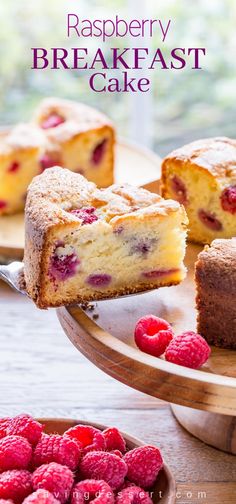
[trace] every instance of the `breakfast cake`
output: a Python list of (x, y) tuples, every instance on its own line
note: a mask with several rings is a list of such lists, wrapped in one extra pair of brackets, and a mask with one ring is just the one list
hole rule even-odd
[(218, 239), (213, 241), (210, 247), (206, 246), (204, 250), (199, 255), (195, 270), (195, 277), (197, 289), (198, 331), (209, 343), (220, 347), (236, 349), (236, 305), (235, 301), (236, 297), (236, 238), (230, 239)]
[(24, 209), (27, 188), (33, 177), (41, 172), (41, 158), (43, 155), (45, 147), (45, 138), (41, 131), (37, 126), (26, 124), (21, 124), (8, 131), (0, 134), (0, 215), (11, 214)]
[(222, 137), (196, 141), (174, 151), (164, 159), (162, 167), (162, 195), (166, 198), (173, 198), (185, 206), (189, 220), (189, 237), (191, 241), (208, 244), (215, 238), (230, 238), (236, 234), (236, 140)]
[(57, 164), (83, 175), (89, 180), (95, 183), (100, 187), (107, 187), (113, 183), (114, 147), (115, 135), (113, 126), (107, 117), (96, 110), (83, 104), (67, 100), (55, 98), (46, 98), (40, 104), (35, 114), (35, 121), (42, 129), (45, 133), (48, 139), (53, 145), (58, 154), (57, 156), (58, 160)]
[(165, 286), (177, 284), (184, 279), (186, 272), (183, 262), (185, 251), (187, 217), (184, 208), (176, 201), (166, 200), (146, 190), (128, 185), (113, 185), (108, 188), (99, 190), (94, 183), (88, 181), (80, 175), (59, 167), (54, 167), (35, 178), (29, 187), (26, 205), (25, 273), (27, 292), (40, 308), (44, 308), (79, 302), (83, 302), (129, 294)]

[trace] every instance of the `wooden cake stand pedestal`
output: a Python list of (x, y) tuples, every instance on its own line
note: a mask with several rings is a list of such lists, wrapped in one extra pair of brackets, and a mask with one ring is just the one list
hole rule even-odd
[(201, 370), (193, 370), (167, 362), (162, 359), (153, 357), (139, 351), (135, 345), (133, 333), (135, 324), (140, 317), (151, 313), (169, 321), (177, 334), (185, 330), (196, 330), (196, 325), (194, 276), (194, 263), (201, 247), (194, 245), (188, 245), (186, 264), (188, 268), (188, 275), (185, 281), (179, 286), (166, 288), (143, 294), (91, 304), (90, 308), (85, 312), (78, 306), (65, 307), (58, 309), (58, 317), (65, 332), (76, 348), (98, 367), (116, 379), (137, 390), (171, 403), (174, 414), (182, 426), (199, 439), (215, 447), (236, 455), (236, 351), (213, 348), (210, 359)]

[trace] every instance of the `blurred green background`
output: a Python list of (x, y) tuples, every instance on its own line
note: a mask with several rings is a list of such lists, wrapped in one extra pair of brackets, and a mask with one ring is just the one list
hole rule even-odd
[[(0, 4), (0, 61), (1, 71), (0, 102), (0, 116), (1, 126), (28, 119), (39, 100), (46, 95), (54, 95), (83, 101), (108, 113), (115, 122), (120, 135), (153, 148), (162, 155), (174, 147), (197, 138), (215, 135), (225, 135), (236, 137), (235, 119), (236, 115), (236, 0), (146, 0), (71, 0), (33, 0), (2, 0)], [(96, 94), (89, 89), (87, 74), (64, 70), (49, 70), (35, 71), (31, 70), (31, 47), (65, 47), (80, 46), (77, 38), (68, 40), (66, 34), (66, 16), (68, 12), (76, 13), (82, 18), (107, 18), (117, 15), (126, 18), (157, 18), (165, 21), (172, 18), (172, 29), (164, 45), (166, 54), (174, 47), (206, 47), (207, 52), (203, 70), (165, 71), (157, 70), (152, 76), (152, 92), (145, 96), (125, 94)], [(104, 47), (108, 51), (110, 47), (127, 45), (131, 41), (123, 40), (115, 41), (111, 39)], [(151, 47), (163, 47), (158, 31), (156, 36), (151, 42)], [(96, 40), (82, 40), (81, 46), (88, 46), (92, 49), (96, 47)], [(137, 45), (134, 38), (131, 45)]]

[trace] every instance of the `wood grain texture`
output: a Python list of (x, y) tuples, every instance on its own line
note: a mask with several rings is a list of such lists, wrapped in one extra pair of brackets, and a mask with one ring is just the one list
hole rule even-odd
[[(39, 417), (60, 417), (77, 418), (116, 426), (147, 443), (154, 443), (160, 447), (178, 483), (178, 504), (236, 504), (236, 458), (232, 456), (209, 447), (196, 439), (181, 428), (171, 413), (169, 405), (154, 398), (133, 390), (107, 376), (84, 358), (71, 344), (62, 331), (54, 310), (38, 311), (29, 300), (12, 292), (8, 286), (0, 282), (1, 345), (0, 360), (0, 379), (1, 387), (0, 416), (15, 414), (25, 411)], [(203, 499), (199, 492), (207, 492)], [(192, 492), (192, 497), (188, 498), (188, 492)]]

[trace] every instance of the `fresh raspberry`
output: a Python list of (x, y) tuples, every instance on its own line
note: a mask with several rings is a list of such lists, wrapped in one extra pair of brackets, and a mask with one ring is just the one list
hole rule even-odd
[(80, 470), (82, 475), (84, 479), (94, 479), (103, 480), (107, 482), (113, 490), (117, 490), (124, 482), (124, 479), (127, 473), (127, 466), (123, 459), (119, 458), (119, 457), (108, 452), (92, 452), (85, 455), (80, 465)]
[(45, 118), (41, 124), (41, 128), (46, 129), (54, 128), (65, 122), (65, 120), (63, 117), (56, 113), (53, 113), (46, 118)]
[(29, 415), (25, 414), (21, 414), (12, 419), (9, 424), (7, 428), (7, 435), (16, 435), (21, 436), (27, 439), (31, 445), (36, 445), (41, 437), (43, 428), (43, 425), (35, 420)]
[(95, 214), (96, 210), (96, 208), (94, 207), (89, 207), (87, 208), (75, 209), (71, 211), (71, 214), (75, 215), (77, 217), (82, 220), (82, 225), (89, 224), (90, 224), (98, 220), (98, 216)]
[(131, 486), (119, 492), (116, 498), (115, 504), (153, 504), (153, 502), (148, 493), (146, 492), (141, 488), (137, 486)]
[(134, 335), (136, 344), (140, 350), (148, 354), (158, 357), (162, 355), (165, 351), (168, 345), (173, 337), (173, 331), (169, 323), (164, 320), (153, 315), (148, 315), (141, 318), (137, 323), (135, 327), (135, 331)]
[(64, 433), (65, 436), (68, 436), (80, 443), (83, 449), (83, 453), (85, 454), (91, 451), (102, 451), (106, 449), (106, 444), (104, 436), (102, 432), (98, 429), (91, 426), (83, 425), (78, 425), (71, 428)]
[(226, 188), (223, 192), (221, 196), (221, 203), (223, 210), (227, 211), (234, 215), (236, 212), (236, 184), (235, 186), (231, 186)]
[(43, 465), (36, 469), (32, 475), (32, 482), (34, 490), (43, 489), (47, 490), (53, 494), (55, 498), (59, 500), (63, 504), (69, 499), (70, 494), (73, 484), (74, 480), (72, 471), (66, 466), (61, 465), (54, 462)]
[(166, 360), (170, 362), (190, 368), (197, 369), (201, 367), (207, 360), (210, 356), (211, 350), (208, 344), (204, 338), (200, 335), (193, 332), (189, 331), (181, 334), (175, 337), (170, 344), (167, 349), (165, 355)]
[(109, 451), (119, 450), (120, 452), (125, 453), (126, 449), (126, 443), (122, 435), (119, 431), (118, 429), (113, 427), (114, 428), (108, 428), (102, 432), (105, 438), (106, 444), (106, 449)]
[(114, 504), (115, 501), (113, 492), (111, 488), (105, 481), (100, 480), (96, 480), (90, 479), (92, 480), (86, 480), (82, 481), (75, 486), (72, 492), (71, 504), (83, 504), (87, 502), (97, 504)]
[(202, 209), (200, 209), (198, 213), (198, 216), (200, 220), (205, 226), (214, 231), (221, 231), (223, 227), (221, 222), (215, 217), (215, 214), (208, 212)]
[(48, 491), (43, 489), (39, 489), (28, 496), (23, 502), (23, 504), (59, 504), (60, 502), (53, 495), (53, 494)]
[(0, 440), (0, 472), (6, 471), (12, 469), (26, 469), (30, 462), (32, 454), (32, 448), (28, 441), (24, 438), (19, 436), (15, 436), (6, 436)]
[(101, 142), (101, 143), (96, 146), (93, 152), (92, 156), (92, 160), (93, 164), (98, 165), (101, 161), (104, 155), (106, 149), (107, 141), (106, 139)]
[(33, 459), (33, 464), (35, 467), (52, 462), (56, 462), (62, 465), (66, 465), (68, 467), (72, 470), (74, 470), (77, 468), (81, 455), (81, 450), (78, 443), (71, 438), (55, 434), (56, 435), (51, 435), (43, 434), (42, 438), (37, 445), (34, 452)]
[(12, 419), (10, 417), (6, 417), (1, 419), (0, 420), (0, 439), (6, 436), (7, 434), (7, 428), (9, 424)]
[(147, 445), (136, 448), (126, 453), (123, 459), (126, 463), (128, 467), (127, 477), (130, 481), (135, 483), (136, 485), (146, 489), (150, 488), (155, 483), (157, 476), (159, 472), (163, 466), (163, 460), (160, 452), (157, 447)]
[(31, 475), (29, 471), (23, 470), (10, 470), (12, 471), (7, 471), (0, 474), (0, 498), (8, 500), (8, 499), (12, 499), (15, 504), (19, 504), (30, 494), (32, 490)]

